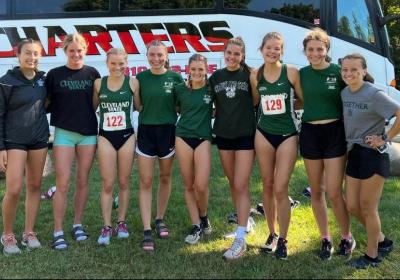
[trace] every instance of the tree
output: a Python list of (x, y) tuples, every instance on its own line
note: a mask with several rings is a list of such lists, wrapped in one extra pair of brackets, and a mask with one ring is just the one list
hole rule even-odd
[[(387, 28), (389, 33), (390, 41), (393, 48), (393, 57), (395, 65), (395, 73), (398, 87), (400, 90), (400, 20), (395, 21), (387, 23)], [(380, 0), (381, 5), (384, 16), (389, 15), (400, 15), (400, 0)]]

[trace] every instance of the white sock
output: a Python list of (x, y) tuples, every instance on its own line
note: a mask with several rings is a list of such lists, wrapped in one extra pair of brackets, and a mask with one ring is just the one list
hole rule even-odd
[(240, 226), (238, 226), (236, 230), (236, 238), (239, 238), (244, 239), (246, 234), (246, 227)]

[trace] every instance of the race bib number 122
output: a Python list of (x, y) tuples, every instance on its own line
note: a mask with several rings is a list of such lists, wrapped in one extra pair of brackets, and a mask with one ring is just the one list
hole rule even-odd
[(126, 129), (126, 119), (125, 112), (109, 112), (104, 114), (103, 130), (107, 131), (111, 131), (120, 130)]

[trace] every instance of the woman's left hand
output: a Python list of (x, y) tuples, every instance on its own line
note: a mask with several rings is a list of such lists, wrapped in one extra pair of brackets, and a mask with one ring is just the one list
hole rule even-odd
[(365, 143), (369, 145), (370, 147), (375, 149), (376, 148), (385, 144), (386, 143), (382, 138), (382, 136), (378, 135), (367, 135), (365, 138)]

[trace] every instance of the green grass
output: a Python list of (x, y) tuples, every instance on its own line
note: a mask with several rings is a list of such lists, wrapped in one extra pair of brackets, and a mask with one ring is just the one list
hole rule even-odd
[[(167, 240), (155, 239), (156, 249), (154, 253), (143, 252), (140, 246), (142, 238), (142, 228), (138, 206), (138, 177), (136, 162), (133, 170), (131, 203), (127, 220), (131, 235), (126, 241), (112, 240), (109, 247), (99, 247), (96, 242), (102, 223), (99, 200), (100, 188), (100, 179), (97, 162), (93, 166), (90, 182), (90, 197), (85, 214), (84, 223), (90, 235), (90, 240), (79, 244), (71, 240), (69, 233), (67, 235), (70, 246), (67, 251), (61, 252), (55, 251), (50, 248), (53, 227), (51, 201), (43, 201), (37, 223), (36, 230), (44, 248), (33, 252), (25, 252), (21, 255), (8, 258), (0, 255), (0, 278), (259, 278), (400, 278), (400, 250), (396, 248), (384, 261), (379, 268), (358, 271), (350, 268), (345, 260), (336, 256), (329, 262), (320, 261), (315, 254), (320, 245), (318, 232), (308, 199), (300, 195), (307, 183), (303, 161), (299, 159), (290, 183), (290, 195), (301, 202), (300, 206), (294, 210), (289, 231), (289, 257), (287, 261), (277, 261), (272, 257), (260, 253), (258, 248), (265, 241), (267, 233), (266, 223), (262, 217), (256, 217), (257, 226), (255, 233), (248, 237), (248, 251), (242, 259), (232, 262), (225, 262), (221, 256), (231, 243), (221, 237), (234, 227), (226, 222), (227, 215), (233, 211), (227, 180), (223, 175), (217, 153), (214, 147), (210, 188), (210, 199), (209, 214), (214, 231), (210, 237), (205, 238), (197, 245), (192, 246), (184, 244), (183, 239), (190, 228), (190, 224), (183, 196), (183, 189), (176, 160), (173, 172), (173, 189), (165, 219), (171, 229), (171, 237)], [(398, 178), (390, 178), (386, 183), (380, 209), (383, 231), (399, 244), (400, 234), (398, 227), (399, 193), (400, 183)], [(252, 206), (261, 201), (262, 187), (257, 166), (255, 164), (251, 181)], [(358, 245), (354, 256), (360, 255), (365, 249), (366, 243), (365, 232), (357, 222), (353, 220), (352, 229)], [(23, 197), (21, 197), (19, 205), (15, 231), (19, 240), (23, 229)], [(72, 193), (71, 191), (64, 229), (69, 232), (72, 221)], [(338, 229), (330, 209), (331, 229), (336, 246), (339, 241)], [(42, 189), (47, 190), (54, 182), (54, 174), (44, 179)], [(0, 183), (0, 197), (4, 195), (4, 181)], [(154, 186), (158, 185), (155, 179)]]

